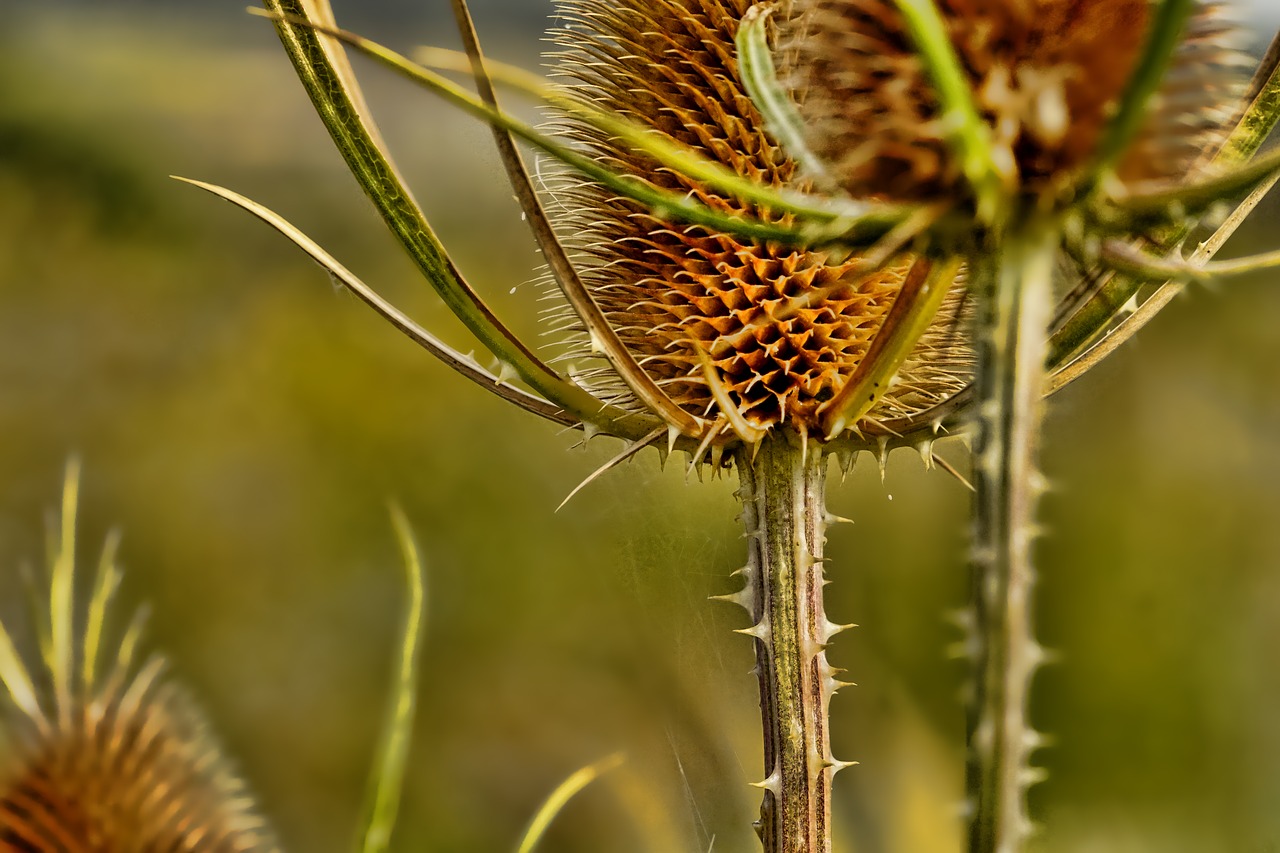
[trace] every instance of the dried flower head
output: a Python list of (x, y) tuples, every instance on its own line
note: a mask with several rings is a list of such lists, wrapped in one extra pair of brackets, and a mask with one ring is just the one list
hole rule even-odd
[(256, 813), (245, 788), (221, 756), (198, 709), (164, 672), (166, 661), (157, 655), (134, 667), (141, 622), (136, 617), (108, 666), (101, 666), (103, 622), (109, 615), (109, 600), (120, 578), (114, 562), (115, 539), (109, 544), (84, 623), (77, 626), (74, 615), (74, 480), (70, 477), (64, 502), (62, 548), (52, 561), (51, 605), (41, 643), (44, 671), (24, 664), (8, 631), (0, 624), (0, 680), (13, 707), (3, 719), (14, 749), (0, 761), (0, 849), (15, 851), (174, 851), (178, 853), (253, 853), (277, 849), (263, 820)]
[[(715, 422), (729, 406), (760, 431), (784, 424), (803, 433), (820, 433), (821, 415), (866, 357), (914, 264), (904, 255), (869, 273), (861, 256), (740, 238), (698, 226), (679, 226), (593, 182), (571, 174), (565, 180), (562, 231), (577, 256), (583, 281), (630, 353), (682, 409)], [(739, 176), (777, 188), (811, 189), (797, 174), (797, 162), (773, 140), (739, 77), (733, 39), (750, 0), (563, 0), (556, 70), (576, 94), (600, 109), (631, 120), (728, 167)], [(898, 375), (898, 380), (867, 416), (870, 422), (910, 419), (965, 387), (972, 367), (961, 314), (963, 281), (956, 282), (950, 299)], [(598, 127), (576, 120), (562, 129), (601, 162), (672, 192), (686, 194), (715, 209), (784, 222), (789, 218), (717, 192), (631, 148)], [(615, 376), (606, 367), (589, 377), (606, 393), (635, 405)], [(722, 384), (728, 398), (718, 399), (712, 383)], [(709, 378), (704, 358), (715, 368)]]
[[(993, 156), (1011, 184), (1034, 191), (1067, 188), (1093, 161), (1102, 135), (1136, 69), (1151, 23), (1150, 0), (996, 0), (977, 4), (963, 0), (942, 0), (937, 6), (990, 135)], [(805, 121), (807, 143), (829, 166), (836, 182), (849, 193), (907, 199), (951, 198), (964, 193), (962, 171), (947, 142), (934, 88), (894, 0), (798, 0), (781, 38), (787, 78)], [(1123, 181), (1181, 178), (1204, 152), (1216, 149), (1238, 104), (1239, 80), (1229, 70), (1238, 63), (1234, 33), (1219, 3), (1203, 3), (1194, 14), (1142, 132), (1117, 166)]]

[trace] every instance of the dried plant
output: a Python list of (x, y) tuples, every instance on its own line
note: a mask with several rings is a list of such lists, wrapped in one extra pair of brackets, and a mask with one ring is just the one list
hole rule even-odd
[[(0, 849), (17, 853), (168, 851), (175, 853), (264, 853), (280, 849), (248, 791), (221, 753), (198, 706), (167, 673), (168, 661), (157, 653), (140, 659), (145, 610), (137, 610), (119, 640), (113, 637), (114, 600), (123, 576), (117, 562), (119, 535), (109, 537), (85, 603), (77, 573), (76, 525), (80, 470), (75, 460), (67, 466), (59, 528), (50, 540), (48, 610), (35, 615), (40, 660), (33, 665), (25, 661), (17, 635), (0, 623), (0, 693), (9, 705), (0, 719), (12, 749), (0, 753)], [(425, 611), (423, 571), (408, 520), (393, 506), (392, 520), (404, 560), (409, 600), (381, 744), (372, 768), (364, 816), (354, 846), (361, 853), (383, 853), (387, 850), (400, 799), (416, 700)]]
[[(1217, 264), (1210, 259), (1280, 174), (1280, 156), (1253, 157), (1280, 115), (1274, 46), (1247, 87), (1232, 76), (1241, 60), (1220, 4), (1187, 0), (1003, 0), (985, 5), (943, 0), (807, 0), (754, 5), (747, 0), (562, 0), (556, 85), (483, 59), (464, 0), (453, 2), (467, 55), (425, 50), (416, 62), (339, 29), (325, 0), (265, 0), (288, 54), (343, 158), (427, 281), (501, 366), (491, 372), (418, 326), (280, 216), (227, 189), (199, 184), (272, 224), (426, 350), (485, 389), (553, 422), (627, 442), (607, 468), (648, 446), (686, 453), (694, 469), (736, 469), (749, 544), (742, 591), (725, 596), (749, 611), (760, 685), (765, 773), (759, 832), (766, 851), (829, 851), (831, 777), (847, 764), (831, 756), (827, 705), (841, 683), (824, 652), (839, 627), (822, 610), (827, 458), (912, 445), (931, 463), (935, 437), (966, 430), (972, 434), (975, 501), (972, 600), (967, 642), (974, 668), (968, 727), (969, 850), (1017, 851), (1029, 835), (1024, 792), (1038, 775), (1028, 760), (1039, 739), (1026, 722), (1027, 692), (1040, 655), (1029, 621), (1041, 401), (1114, 350), (1188, 282), (1278, 263), (1274, 256)], [(511, 180), (563, 301), (570, 373), (561, 375), (498, 320), (458, 271), (406, 189), (370, 118), (341, 47), (361, 50), (491, 124)], [(519, 139), (564, 164), (555, 219), (545, 210), (516, 147)], [(494, 83), (532, 95), (558, 111), (554, 127), (533, 129), (499, 109)], [(1199, 232), (1216, 205), (1249, 194), (1216, 230)], [(440, 70), (471, 71), (477, 95), (448, 81)]]
[(0, 848), (9, 851), (180, 851), (191, 853), (253, 853), (278, 850), (265, 822), (257, 813), (244, 785), (228, 767), (196, 706), (166, 673), (167, 661), (158, 655), (139, 657), (144, 611), (137, 612), (120, 640), (113, 641), (108, 626), (113, 616), (112, 601), (122, 577), (115, 561), (119, 537), (108, 539), (82, 620), (77, 618), (76, 527), (79, 466), (68, 466), (60, 525), (49, 560), (49, 610), (38, 617), (40, 660), (36, 666), (27, 665), (12, 634), (0, 624), (0, 680), (14, 708), (4, 720), (15, 749), (0, 765)]

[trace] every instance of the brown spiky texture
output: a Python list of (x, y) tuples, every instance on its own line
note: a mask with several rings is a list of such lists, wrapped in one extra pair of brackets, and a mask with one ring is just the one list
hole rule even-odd
[[(136, 619), (104, 674), (79, 662), (98, 654), (84, 627), (77, 651), (59, 654), (46, 636), (35, 659), (45, 670), (9, 657), (0, 686), (9, 686), (12, 706), (0, 719), (9, 750), (0, 754), (0, 850), (27, 853), (160, 853), (266, 853), (277, 849), (264, 820), (257, 815), (245, 787), (223, 760), (197, 707), (165, 673), (166, 660), (156, 655), (135, 670), (134, 655), (140, 622)], [(56, 615), (52, 634), (71, 638), (75, 633), (70, 611)], [(0, 624), (0, 640), (7, 651), (15, 650), (9, 635)]]
[(58, 708), (46, 718), (26, 721), (15, 730), (16, 749), (0, 777), (0, 849), (36, 853), (84, 851), (170, 851), (186, 853), (245, 853), (276, 850), (264, 823), (254, 811), (243, 785), (227, 768), (196, 709), (173, 683), (162, 678), (163, 662), (156, 657), (131, 679), (112, 679), (88, 700), (74, 700), (71, 708)]
[[(709, 355), (717, 378), (748, 423), (764, 430), (783, 424), (817, 435), (819, 415), (862, 360), (900, 290), (909, 259), (896, 259), (869, 276), (856, 273), (857, 258), (749, 241), (698, 227), (677, 226), (582, 179), (565, 176), (551, 210), (563, 212), (557, 224), (578, 261), (581, 276), (630, 353), (682, 409), (713, 421), (720, 415), (699, 354)], [(733, 38), (751, 0), (561, 0), (556, 73), (578, 96), (694, 148), (744, 176), (771, 186), (799, 186), (796, 163), (769, 137), (739, 78)], [(972, 362), (959, 319), (961, 301), (959, 284), (924, 345), (899, 375), (899, 384), (861, 423), (914, 414), (963, 387)], [(778, 221), (777, 214), (730, 199), (624, 148), (600, 132), (571, 121), (560, 128), (606, 165), (715, 207)], [(627, 401), (619, 382), (603, 367), (582, 377), (603, 395)]]
[[(1091, 162), (1103, 132), (1138, 60), (1151, 14), (1150, 0), (938, 0), (937, 4), (980, 111), (989, 126), (996, 164), (1027, 192), (1054, 192), (1066, 189)], [(964, 194), (959, 166), (946, 142), (931, 84), (893, 0), (798, 0), (796, 13), (784, 26), (781, 76), (791, 88), (805, 120), (807, 144), (829, 166), (836, 182), (851, 194), (913, 200), (955, 198)], [(1220, 105), (1235, 103), (1233, 75), (1221, 71), (1238, 63), (1233, 28), (1224, 21), (1221, 4), (1205, 3), (1197, 10), (1142, 132), (1116, 169), (1124, 182), (1181, 178), (1200, 154), (1221, 139), (1226, 118)]]

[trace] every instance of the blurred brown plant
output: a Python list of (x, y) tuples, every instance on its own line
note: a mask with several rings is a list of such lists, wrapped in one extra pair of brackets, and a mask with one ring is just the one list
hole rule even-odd
[(160, 656), (139, 657), (143, 620), (140, 610), (117, 642), (106, 626), (115, 616), (111, 602), (122, 577), (115, 560), (119, 537), (108, 540), (87, 603), (79, 603), (75, 525), (79, 484), (78, 464), (68, 466), (56, 550), (49, 554), (49, 611), (37, 615), (40, 655), (36, 666), (25, 661), (12, 634), (0, 623), (0, 680), (11, 706), (3, 718), (12, 749), (0, 762), (0, 849), (24, 853), (88, 851), (172, 851), (184, 853), (256, 853), (277, 850), (270, 830), (256, 810), (249, 793), (223, 757), (199, 709), (165, 671), (168, 663)]

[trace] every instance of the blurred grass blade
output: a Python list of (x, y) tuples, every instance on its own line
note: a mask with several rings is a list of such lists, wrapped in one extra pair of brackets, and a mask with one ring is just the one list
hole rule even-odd
[(172, 176), (177, 180), (190, 184), (220, 197), (262, 220), (286, 237), (394, 326), (452, 369), (489, 391), (535, 414), (565, 425), (574, 425), (576, 420), (566, 416), (560, 409), (544, 400), (503, 383), (500, 378), (481, 368), (470, 359), (449, 347), (394, 306), (347, 269), (316, 243), (282, 217), (265, 207), (229, 189), (187, 178)]
[(804, 122), (789, 95), (779, 83), (767, 39), (767, 22), (775, 7), (771, 4), (760, 3), (750, 8), (742, 20), (735, 39), (742, 82), (751, 100), (764, 119), (766, 127), (788, 155), (798, 162), (804, 174), (824, 186), (832, 185), (831, 177), (825, 165), (809, 148), (805, 141)]
[(425, 625), (425, 586), (420, 554), (410, 525), (402, 510), (394, 503), (391, 508), (391, 518), (402, 554), (410, 597), (396, 667), (396, 681), (388, 707), (382, 739), (370, 781), (367, 810), (359, 845), (359, 853), (385, 853), (395, 824), (410, 746)]
[(86, 690), (96, 683), (100, 647), (108, 610), (112, 599), (121, 581), (121, 572), (115, 561), (121, 538), (118, 531), (113, 530), (108, 536), (99, 565), (99, 568), (91, 595), (86, 618), (82, 667), (82, 682)]
[(605, 773), (621, 765), (625, 758), (620, 754), (614, 754), (594, 764), (578, 770), (563, 781), (544, 802), (530, 824), (517, 848), (516, 853), (532, 853), (553, 821), (574, 796)]
[(49, 607), (51, 644), (47, 661), (54, 691), (55, 704), (62, 713), (71, 713), (74, 658), (74, 623), (75, 543), (80, 477), (80, 462), (73, 456), (67, 463), (64, 478), (60, 525), (56, 549), (51, 556), (50, 594)]
[(38, 721), (44, 718), (32, 678), (17, 650), (16, 645), (5, 626), (0, 621), (0, 682), (4, 687), (14, 705), (31, 720)]
[(333, 35), (333, 31), (307, 14), (317, 3), (304, 4), (301, 0), (265, 0), (268, 16), (274, 20), (285, 49), (326, 128), (351, 171), (407, 253), (442, 300), (484, 347), (550, 402), (582, 421), (634, 439), (648, 432), (654, 425), (651, 420), (602, 404), (587, 391), (561, 377), (533, 354), (493, 313), (462, 278), (398, 174), (361, 109), (344, 86), (317, 27)]

